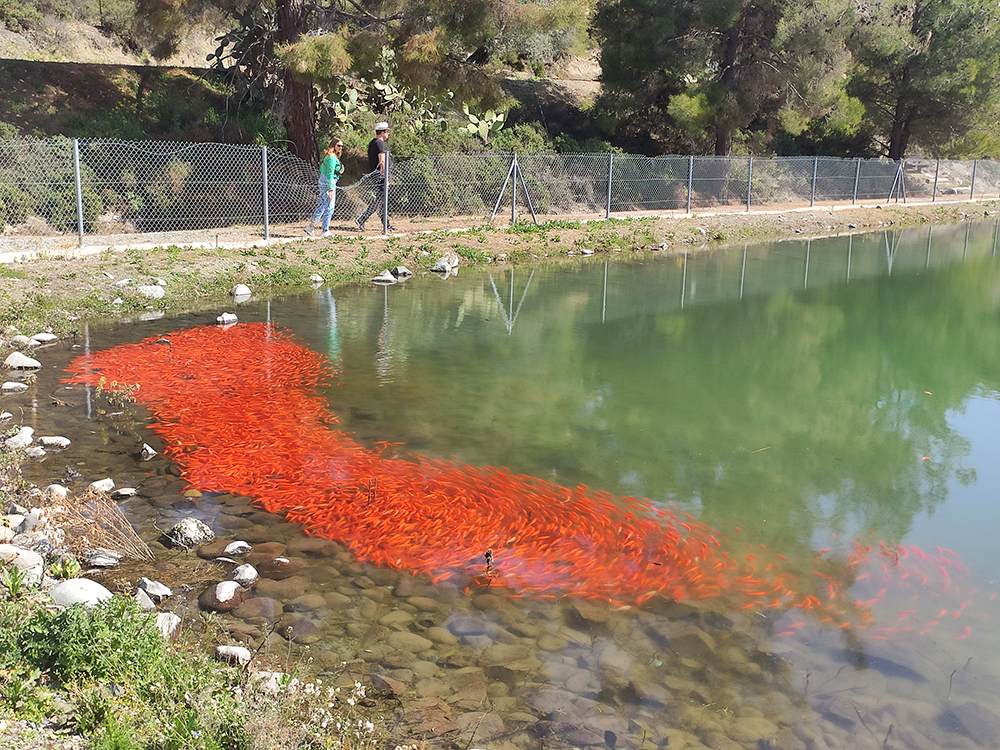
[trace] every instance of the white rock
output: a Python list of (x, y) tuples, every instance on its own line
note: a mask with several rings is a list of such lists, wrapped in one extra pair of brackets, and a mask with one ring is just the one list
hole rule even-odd
[(446, 274), (450, 274), (452, 267), (448, 261), (444, 258), (440, 258), (430, 270), (436, 273)]
[(155, 604), (146, 592), (141, 589), (138, 589), (134, 597), (141, 608), (148, 610), (155, 609)]
[(102, 601), (112, 598), (112, 592), (98, 582), (85, 578), (75, 578), (60, 583), (50, 590), (49, 595), (59, 606), (67, 607), (76, 604), (82, 604), (88, 608)]
[(321, 275), (314, 273), (309, 276), (311, 282), (316, 283), (323, 283), (325, 280)]
[(43, 489), (43, 494), (47, 497), (54, 500), (64, 500), (68, 497), (69, 491), (66, 487), (58, 484), (52, 484)]
[(413, 275), (411, 271), (404, 265), (399, 265), (390, 269), (391, 274), (398, 278), (405, 278), (409, 277)]
[(158, 285), (145, 285), (137, 287), (137, 292), (152, 299), (161, 299), (165, 296), (165, 292), (164, 288)]
[(166, 536), (176, 545), (191, 548), (212, 541), (215, 537), (214, 532), (203, 522), (194, 518), (185, 518), (175, 524)]
[(113, 305), (119, 306), (124, 304), (123, 299), (119, 297), (115, 298), (112, 302)]
[(39, 332), (31, 337), (32, 340), (37, 342), (41, 344), (48, 343), (57, 340), (58, 338), (55, 334), (48, 332)]
[(251, 289), (247, 286), (243, 284), (236, 284), (231, 290), (231, 295), (235, 297), (243, 297), (251, 295), (252, 293)]
[(157, 455), (157, 451), (150, 446), (144, 442), (141, 452), (141, 458), (148, 461), (152, 458)]
[(114, 489), (115, 485), (113, 478), (105, 478), (105, 479), (94, 481), (89, 485), (88, 489), (95, 492), (109, 493)]
[(6, 381), (0, 387), (0, 392), (7, 394), (19, 393), (28, 390), (29, 386), (25, 383), (12, 381)]
[(163, 584), (145, 577), (140, 577), (138, 585), (139, 589), (145, 591), (153, 600), (158, 602), (170, 597), (173, 593), (171, 589)]
[(135, 488), (125, 487), (114, 489), (110, 494), (111, 498), (115, 500), (120, 500), (132, 497), (136, 495), (137, 491)]
[(377, 276), (372, 279), (373, 282), (379, 284), (392, 284), (396, 283), (396, 277), (393, 276), (391, 272), (387, 269)]
[(159, 286), (164, 287), (168, 284), (164, 279), (157, 277), (153, 277), (151, 280), (152, 283)]
[(21, 347), (27, 346), (30, 344), (30, 340), (27, 336), (23, 335), (16, 335), (11, 338), (10, 342), (12, 346)]
[(91, 567), (108, 568), (117, 566), (121, 560), (121, 554), (117, 551), (105, 548), (97, 548), (87, 551), (81, 556), (84, 563)]
[(34, 445), (25, 449), (25, 453), (29, 458), (34, 459), (40, 459), (47, 455), (46, 451), (43, 447)]
[(69, 447), (71, 443), (70, 439), (62, 436), (39, 436), (36, 441), (43, 447), (50, 449), (61, 450)]
[(238, 322), (238, 317), (236, 314), (225, 312), (217, 317), (217, 322), (222, 325), (229, 325), (234, 324)]
[(237, 556), (245, 554), (251, 551), (252, 547), (248, 542), (238, 540), (230, 543), (223, 549), (223, 554), (231, 556)]
[(4, 412), (0, 413), (0, 421), (4, 421), (12, 418), (13, 417), (12, 413), (8, 412)]
[(587, 256), (592, 255), (594, 254), (594, 250), (587, 248), (585, 248), (581, 250), (581, 254)]
[(171, 640), (176, 634), (179, 628), (182, 619), (177, 614), (166, 612), (162, 612), (156, 615), (155, 624), (156, 628), (158, 629), (166, 640)]
[(215, 590), (215, 597), (220, 603), (224, 604), (241, 594), (243, 588), (237, 580), (230, 580), (228, 581), (223, 581), (217, 584)]
[(246, 647), (227, 645), (219, 645), (215, 651), (215, 655), (218, 660), (231, 664), (242, 665), (248, 664), (251, 659), (251, 653)]
[(5, 360), (4, 365), (9, 369), (38, 369), (42, 367), (39, 361), (29, 357), (20, 352), (16, 351), (10, 354)]
[(243, 564), (234, 569), (233, 574), (233, 582), (237, 583), (241, 586), (248, 588), (254, 585), (259, 578), (259, 573), (251, 564)]
[(0, 545), (6, 544), (10, 543), (15, 535), (15, 533), (13, 529), (5, 525), (0, 524)]
[(3, 517), (7, 525), (17, 534), (21, 533), (25, 531), (23, 527), (26, 520), (26, 515), (19, 513), (10, 513)]
[(33, 441), (34, 428), (27, 426), (22, 426), (18, 434), (6, 439), (5, 445), (12, 450), (24, 449), (31, 445)]
[(114, 283), (116, 287), (121, 288), (131, 285), (133, 283), (132, 279), (128, 278), (124, 278)]

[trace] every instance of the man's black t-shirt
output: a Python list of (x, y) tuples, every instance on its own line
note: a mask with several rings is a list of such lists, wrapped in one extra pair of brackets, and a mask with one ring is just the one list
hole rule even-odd
[(369, 143), (368, 150), (369, 168), (370, 172), (375, 172), (380, 170), (380, 162), (379, 155), (388, 151), (387, 147), (383, 139), (379, 138), (375, 138)]

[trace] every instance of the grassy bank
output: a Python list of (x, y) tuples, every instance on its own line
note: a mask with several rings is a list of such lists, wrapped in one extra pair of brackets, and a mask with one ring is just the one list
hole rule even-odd
[[(61, 334), (73, 333), (83, 319), (123, 316), (146, 310), (177, 310), (224, 304), (234, 284), (246, 284), (257, 294), (286, 294), (308, 288), (317, 273), (330, 285), (366, 282), (385, 269), (402, 264), (416, 273), (430, 268), (441, 256), (458, 256), (463, 267), (526, 264), (557, 261), (582, 262), (582, 250), (591, 250), (596, 258), (637, 253), (690, 251), (727, 245), (952, 223), (995, 215), (1000, 202), (962, 203), (796, 210), (783, 212), (697, 214), (687, 217), (613, 219), (609, 221), (521, 223), (511, 228), (478, 227), (464, 232), (413, 233), (390, 237), (346, 234), (328, 239), (304, 239), (258, 247), (219, 247), (200, 249), (170, 245), (149, 250), (121, 247), (82, 257), (48, 257), (0, 266), (0, 327), (28, 334), (47, 328)], [(166, 295), (157, 301), (137, 292), (137, 286), (163, 281)], [(287, 234), (298, 234), (298, 226)]]

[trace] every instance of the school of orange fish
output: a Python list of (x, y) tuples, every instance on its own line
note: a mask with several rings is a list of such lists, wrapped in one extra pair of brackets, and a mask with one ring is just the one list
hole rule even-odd
[[(110, 389), (137, 385), (136, 401), (152, 411), (152, 428), (165, 439), (167, 453), (194, 489), (251, 496), (265, 510), (283, 513), (311, 534), (340, 541), (361, 561), (429, 575), (436, 582), (452, 579), (468, 589), (490, 586), (515, 595), (597, 597), (619, 604), (640, 604), (656, 595), (676, 600), (727, 596), (738, 609), (799, 608), (836, 627), (872, 626), (875, 638), (898, 632), (927, 631), (947, 618), (961, 618), (966, 604), (942, 611), (936, 621), (909, 622), (905, 611), (892, 628), (878, 628), (871, 610), (885, 595), (885, 587), (947, 587), (965, 568), (950, 550), (930, 554), (913, 547), (855, 541), (850, 551), (836, 558), (821, 550), (806, 567), (757, 544), (737, 552), (720, 544), (717, 532), (688, 515), (581, 486), (570, 488), (500, 468), (476, 467), (419, 456), (397, 454), (393, 443), (367, 448), (338, 428), (316, 386), (332, 381), (333, 366), (287, 333), (263, 322), (228, 326), (200, 326), (78, 357), (70, 366), (70, 380)], [(847, 590), (861, 581), (879, 585), (869, 600), (851, 599)]]

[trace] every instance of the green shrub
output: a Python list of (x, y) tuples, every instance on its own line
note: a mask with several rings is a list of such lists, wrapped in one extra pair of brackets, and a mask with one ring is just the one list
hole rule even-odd
[(14, 185), (0, 183), (0, 224), (19, 224), (24, 222), (31, 211), (33, 206), (33, 201), (30, 195)]
[(19, 2), (15, 0), (0, 0), (0, 19), (9, 31), (18, 32), (42, 26), (43, 18), (41, 12), (32, 4)]

